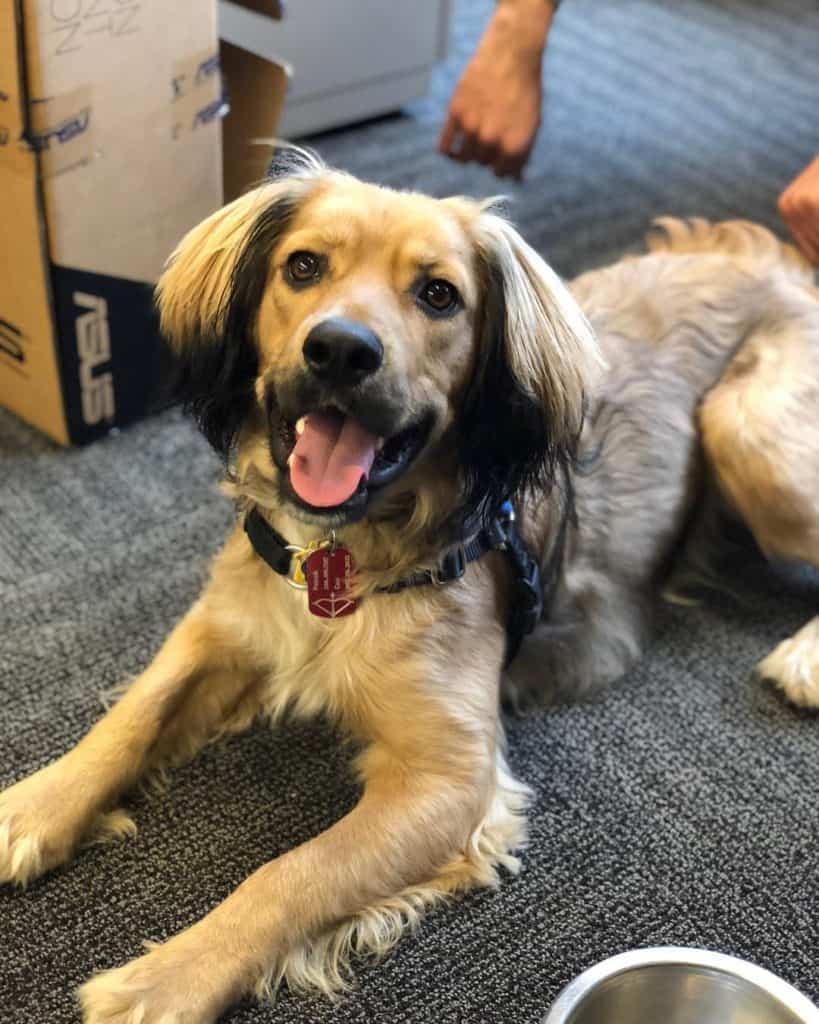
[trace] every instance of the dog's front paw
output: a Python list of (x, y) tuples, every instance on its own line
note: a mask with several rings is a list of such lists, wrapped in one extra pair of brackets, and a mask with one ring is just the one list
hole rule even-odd
[(98, 974), (79, 989), (78, 996), (83, 1012), (83, 1024), (168, 1024), (187, 1024), (198, 1019), (182, 1015), (186, 1008), (181, 1004), (182, 987), (175, 993), (168, 991), (168, 978), (163, 979), (162, 971), (155, 966), (150, 953), (120, 968)]
[(177, 948), (178, 940), (171, 940), (167, 945), (152, 947), (148, 953), (120, 968), (104, 972), (95, 976), (79, 989), (78, 997), (83, 1013), (83, 1024), (212, 1024), (225, 1006), (218, 997), (215, 978), (218, 973), (202, 969), (208, 956), (191, 958)]
[(83, 787), (74, 780), (59, 760), (0, 793), (0, 883), (10, 882), (23, 886), (47, 871), (65, 862), (83, 837), (133, 833), (135, 826), (121, 810), (100, 816), (84, 795)]
[(71, 826), (70, 797), (59, 783), (56, 764), (47, 767), (0, 793), (0, 881), (25, 885), (46, 871), (67, 859), (77, 839), (75, 831)]

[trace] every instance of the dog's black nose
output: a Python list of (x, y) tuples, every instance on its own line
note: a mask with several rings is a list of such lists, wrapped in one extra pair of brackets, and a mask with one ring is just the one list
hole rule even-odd
[(328, 383), (341, 386), (351, 386), (378, 370), (383, 361), (383, 346), (375, 333), (364, 325), (345, 318), (335, 317), (326, 319), (311, 329), (303, 345), (303, 356), (307, 365), (315, 376)]

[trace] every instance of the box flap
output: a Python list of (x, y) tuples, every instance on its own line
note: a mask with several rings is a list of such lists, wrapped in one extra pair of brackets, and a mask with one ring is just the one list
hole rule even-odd
[(286, 95), (289, 78), (288, 69), (283, 65), (270, 61), (224, 41), (221, 45), (221, 61), (225, 75), (230, 103), (230, 110), (223, 123), (223, 167), (225, 202), (234, 199), (249, 187), (265, 177), (270, 160), (273, 142)]

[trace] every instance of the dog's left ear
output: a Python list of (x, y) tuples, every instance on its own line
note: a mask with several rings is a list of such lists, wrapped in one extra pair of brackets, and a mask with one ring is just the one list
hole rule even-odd
[(585, 390), (604, 366), (592, 328), (565, 285), (507, 221), (493, 212), (481, 212), (475, 228), (480, 272), (483, 278), (483, 307), (480, 315), (476, 363), (460, 419), (460, 462), (465, 475), (465, 512), (482, 508), (488, 517), (495, 514), (502, 503), (531, 486), (548, 488), (559, 466), (573, 459), (583, 420)]

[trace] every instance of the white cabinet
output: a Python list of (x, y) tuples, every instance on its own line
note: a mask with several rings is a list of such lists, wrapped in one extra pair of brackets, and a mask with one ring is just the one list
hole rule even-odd
[(290, 87), (278, 133), (285, 138), (294, 138), (394, 110), (425, 94), (433, 64), (444, 56), (448, 33), (450, 0), (416, 0), (410, 4), (399, 0), (289, 0), (281, 22), (227, 0), (220, 0), (220, 33), (223, 39), (259, 55), (286, 64), (291, 72)]

